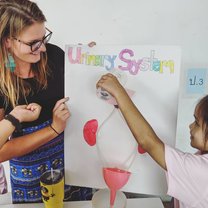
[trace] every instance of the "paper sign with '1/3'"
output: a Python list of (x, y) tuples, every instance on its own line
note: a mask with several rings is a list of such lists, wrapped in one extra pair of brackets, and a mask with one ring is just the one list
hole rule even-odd
[(206, 92), (207, 74), (207, 69), (205, 68), (195, 68), (193, 69), (189, 69), (187, 70), (186, 85), (186, 93), (189, 94), (204, 94)]

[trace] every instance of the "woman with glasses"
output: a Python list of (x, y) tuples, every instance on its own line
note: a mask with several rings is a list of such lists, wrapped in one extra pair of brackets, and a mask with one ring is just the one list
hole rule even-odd
[[(36, 202), (41, 201), (41, 195), (39, 181), (41, 174), (50, 168), (63, 170), (64, 166), (64, 136), (63, 132), (70, 114), (65, 103), (69, 98), (64, 98), (64, 52), (58, 47), (47, 42), (51, 39), (52, 32), (45, 27), (46, 18), (42, 12), (35, 3), (28, 0), (0, 0), (0, 37), (1, 41), (0, 48), (0, 75), (1, 79), (0, 86), (0, 120), (17, 105), (35, 102), (42, 106), (41, 115), (36, 121), (22, 124), (22, 129), (20, 129), (13, 134), (11, 140), (4, 144), (0, 151), (0, 162), (10, 160), (10, 171), (12, 191), (12, 198), (14, 203), (23, 202)], [(78, 190), (68, 186), (68, 190), (72, 190), (71, 196), (77, 193), (81, 200), (91, 195), (91, 189), (88, 195), (88, 189)]]

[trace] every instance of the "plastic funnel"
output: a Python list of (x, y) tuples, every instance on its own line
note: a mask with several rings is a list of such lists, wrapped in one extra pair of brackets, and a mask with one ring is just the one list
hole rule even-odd
[(127, 182), (129, 178), (131, 173), (127, 171), (116, 168), (103, 168), (103, 173), (104, 179), (106, 183), (110, 190), (110, 206), (113, 207), (116, 195), (116, 191), (123, 187)]

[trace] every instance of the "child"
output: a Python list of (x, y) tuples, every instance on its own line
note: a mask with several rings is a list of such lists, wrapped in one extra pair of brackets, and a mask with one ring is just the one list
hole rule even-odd
[(191, 146), (199, 150), (196, 154), (184, 153), (165, 144), (162, 141), (156, 134), (152, 128), (139, 111), (129, 97), (125, 90), (118, 81), (114, 75), (110, 74), (105, 74), (97, 83), (97, 88), (100, 87), (109, 92), (113, 96), (114, 96), (123, 115), (132, 133), (139, 144), (143, 149), (147, 151), (154, 160), (166, 171), (166, 175), (168, 186), (168, 190), (167, 194), (175, 198), (175, 208), (205, 208), (208, 204), (208, 179), (207, 175), (208, 171), (208, 128), (208, 96), (206, 96), (200, 100), (195, 109), (194, 115), (195, 121), (189, 126), (190, 132)]

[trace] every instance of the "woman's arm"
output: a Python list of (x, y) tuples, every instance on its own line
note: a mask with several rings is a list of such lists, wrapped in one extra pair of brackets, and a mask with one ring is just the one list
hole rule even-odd
[[(3, 162), (12, 158), (24, 155), (36, 149), (51, 140), (57, 136), (57, 133), (49, 126), (48, 126), (36, 132), (16, 138), (7, 142), (1, 147), (0, 152), (0, 162)], [(59, 133), (63, 132), (66, 126), (66, 123), (70, 115), (69, 111), (65, 103), (68, 99), (69, 98), (66, 98), (59, 100), (56, 104), (53, 111), (53, 120), (52, 125), (55, 130)]]
[[(17, 106), (9, 113), (19, 122), (23, 122), (36, 120), (37, 119), (39, 115), (41, 110), (41, 106), (35, 103), (32, 103), (28, 105), (23, 105)], [(0, 149), (7, 140), (8, 138), (12, 133), (15, 129), (15, 127), (12, 123), (12, 122), (6, 119), (4, 119), (4, 110), (2, 109), (0, 109), (0, 117), (3, 118), (0, 122)]]
[(4, 144), (0, 150), (0, 162), (3, 162), (12, 159), (12, 158), (22, 156), (34, 150), (56, 137), (57, 135), (50, 127), (46, 127), (46, 128), (40, 130), (36, 132), (10, 140)]
[(0, 148), (2, 147), (5, 142), (6, 142), (8, 138), (12, 133), (15, 129), (15, 128), (10, 121), (3, 119), (4, 120), (0, 121)]
[(139, 111), (130, 98), (115, 76), (111, 74), (107, 74), (103, 76), (102, 76), (100, 80), (98, 81), (97, 86), (102, 88), (107, 91), (113, 96), (114, 96), (123, 115), (132, 133), (139, 144), (143, 149), (147, 151), (150, 155), (160, 166), (166, 170), (165, 153), (164, 147), (164, 143), (160, 140), (152, 128)]

